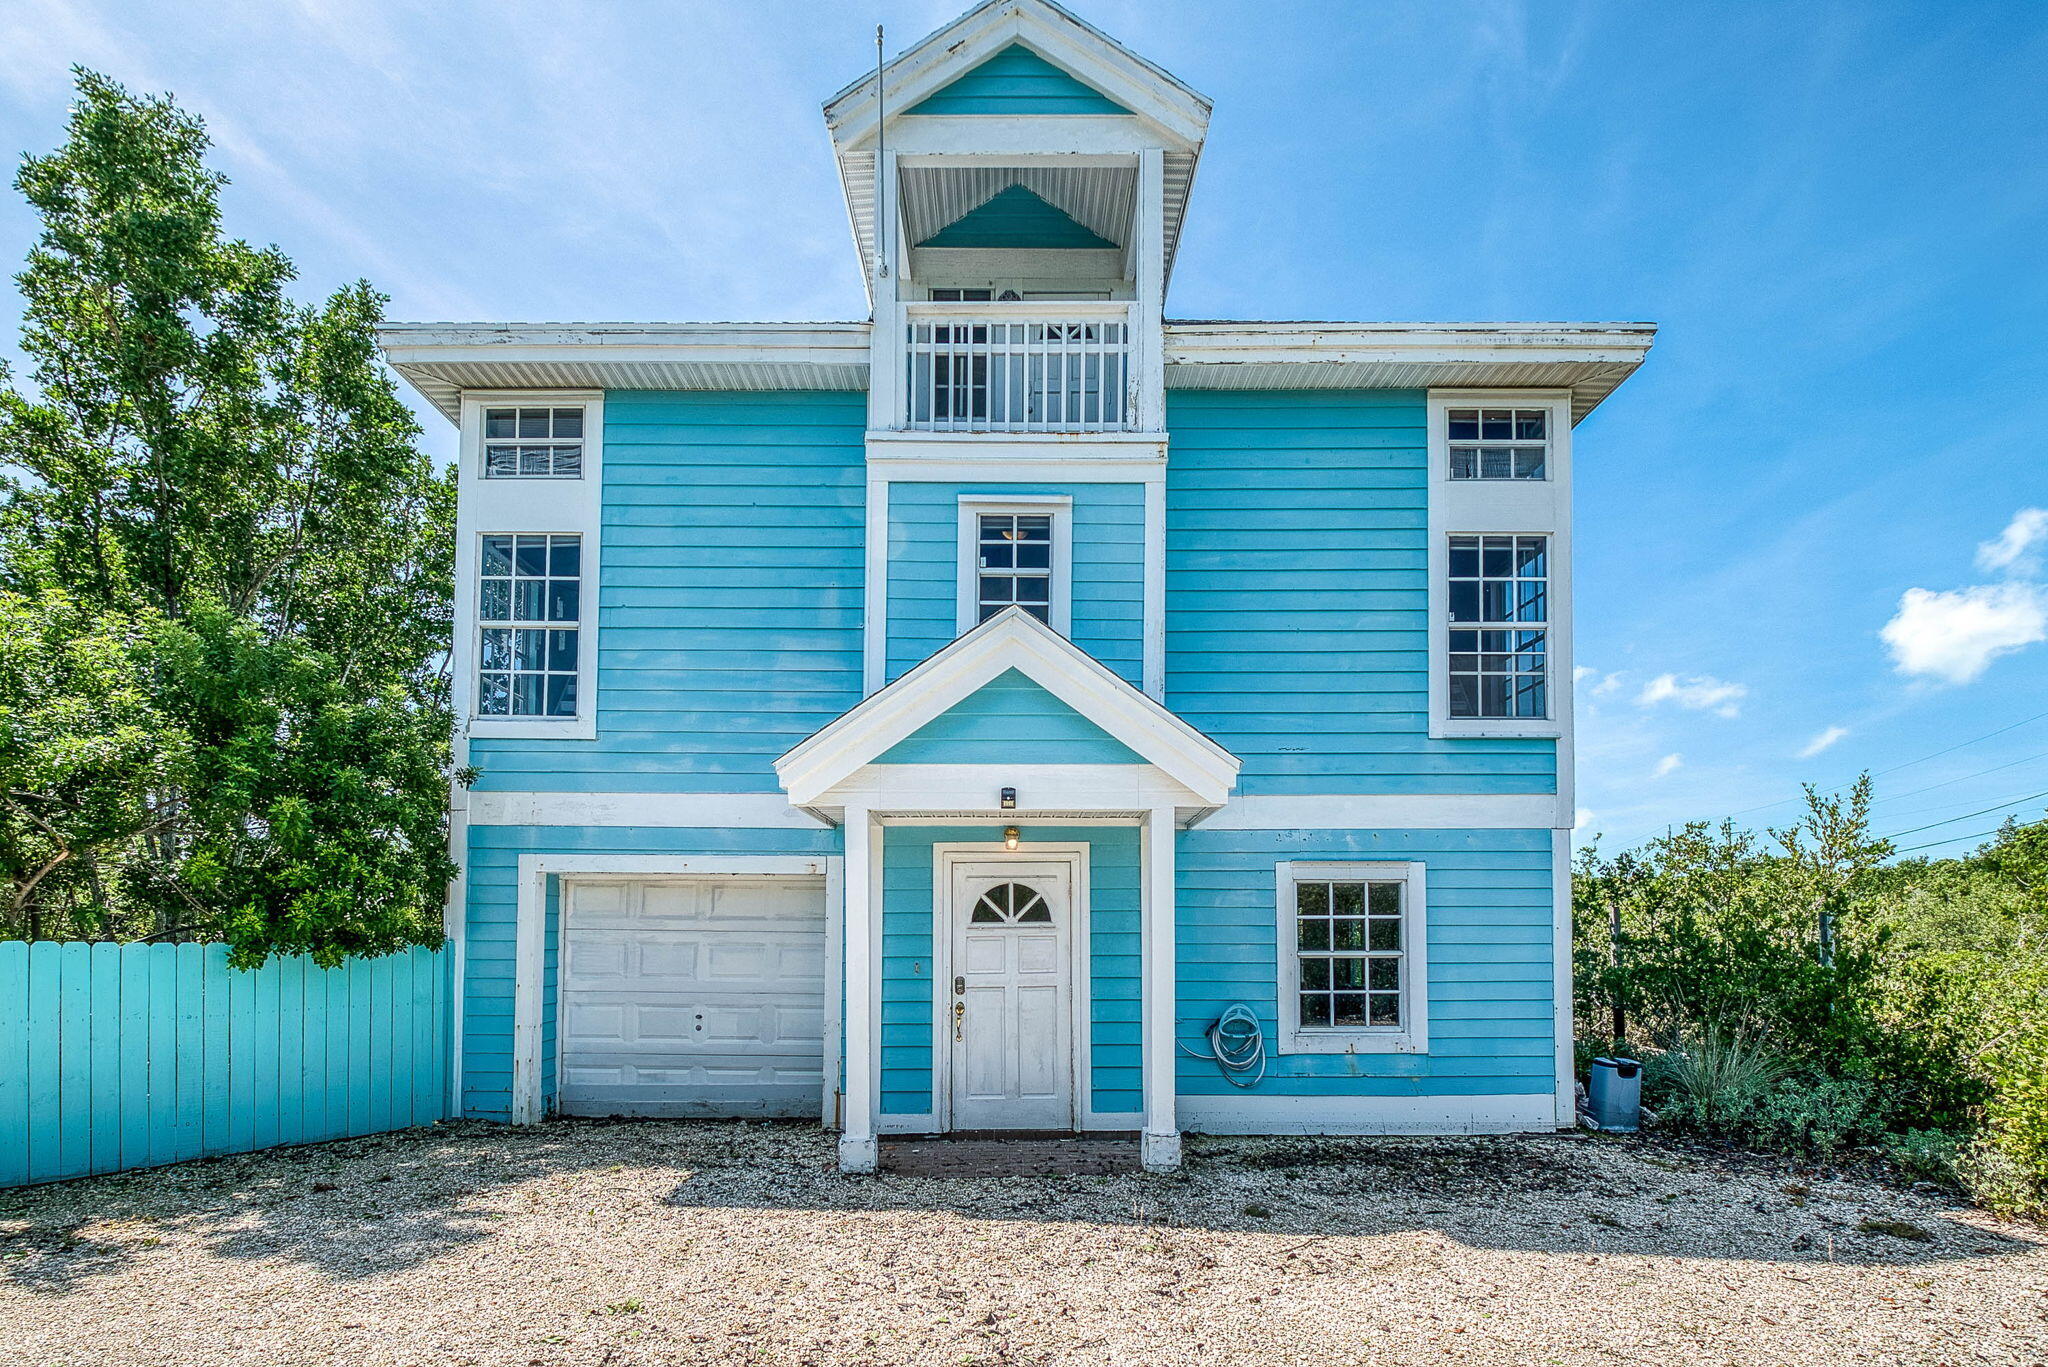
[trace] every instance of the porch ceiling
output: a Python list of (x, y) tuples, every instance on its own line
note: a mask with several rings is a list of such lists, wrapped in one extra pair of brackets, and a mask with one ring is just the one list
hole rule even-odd
[(1137, 175), (1134, 166), (1032, 167), (970, 166), (906, 167), (900, 175), (904, 237), (910, 244), (922, 243), (1013, 185), (1021, 185), (1098, 235), (1120, 246), (1128, 244), (1135, 210)]

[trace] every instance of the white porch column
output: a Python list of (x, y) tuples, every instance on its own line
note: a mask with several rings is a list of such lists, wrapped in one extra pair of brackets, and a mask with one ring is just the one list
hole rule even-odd
[(1176, 816), (1173, 807), (1154, 807), (1147, 814), (1143, 837), (1144, 895), (1142, 926), (1142, 1064), (1143, 1128), (1140, 1158), (1146, 1171), (1172, 1171), (1181, 1165), (1181, 1143), (1175, 1108), (1175, 1026), (1176, 1008), (1175, 935), (1176, 894), (1175, 863)]
[(844, 897), (845, 1077), (838, 1148), (840, 1169), (853, 1174), (875, 1172), (878, 1160), (875, 1119), (877, 1105), (875, 1027), (877, 991), (874, 950), (879, 913), (874, 895), (873, 858), (874, 825), (868, 808), (848, 806), (844, 815)]

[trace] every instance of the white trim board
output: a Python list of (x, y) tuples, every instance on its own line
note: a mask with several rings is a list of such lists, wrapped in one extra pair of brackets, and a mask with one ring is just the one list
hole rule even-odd
[[(844, 872), (840, 856), (708, 856), (528, 853), (517, 856), (515, 962), (510, 1115), (513, 1124), (535, 1124), (544, 1117), (542, 1031), (545, 1001), (546, 909), (547, 879), (552, 876), (695, 877), (782, 875), (826, 878), (829, 934), (830, 895)], [(834, 1069), (825, 1068), (828, 1090)]]
[(958, 495), (956, 535), (956, 638), (979, 625), (980, 517), (984, 515), (1047, 516), (1050, 520), (1048, 606), (1052, 629), (1071, 639), (1073, 599), (1073, 555), (1072, 548), (1073, 498), (1066, 494), (997, 495), (969, 492)]
[(1401, 1097), (1355, 1096), (1317, 1097), (1243, 1093), (1229, 1096), (1180, 1094), (1176, 1110), (1183, 1130), (1214, 1134), (1391, 1135), (1404, 1134), (1492, 1134), (1555, 1130), (1557, 1126), (1550, 1091), (1525, 1094), (1410, 1096)]
[(1333, 794), (1329, 795), (1239, 796), (1196, 824), (1201, 829), (1234, 830), (1531, 829), (1553, 829), (1568, 822), (1569, 807), (1550, 794), (1505, 795), (1461, 794), (1379, 795)]
[(470, 824), (500, 826), (631, 827), (736, 829), (827, 829), (829, 824), (790, 805), (780, 793), (683, 793), (470, 791), (467, 795)]
[[(1271, 1049), (1276, 1056), (1316, 1054), (1368, 1055), (1429, 1053), (1428, 899), (1423, 861), (1319, 860), (1278, 861), (1275, 868), (1276, 992), (1278, 1023)], [(1401, 1024), (1399, 1029), (1350, 1029), (1302, 1027), (1299, 1018), (1297, 883), (1327, 881), (1399, 882), (1403, 885), (1401, 927)]]

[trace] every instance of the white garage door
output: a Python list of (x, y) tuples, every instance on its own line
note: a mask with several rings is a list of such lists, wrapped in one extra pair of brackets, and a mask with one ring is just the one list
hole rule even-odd
[(559, 1034), (562, 1056), (558, 1110), (574, 1115), (726, 1116), (817, 1116), (821, 1108), (826, 915), (823, 879), (784, 876), (566, 881)]

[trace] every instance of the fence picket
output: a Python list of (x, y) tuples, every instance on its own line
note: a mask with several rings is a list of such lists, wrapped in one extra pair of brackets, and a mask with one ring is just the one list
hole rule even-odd
[(274, 957), (258, 970), (231, 969), (225, 946), (0, 942), (0, 1187), (156, 1165), (194, 1157), (429, 1123), (447, 1115), (447, 951), (421, 949), (321, 970), (302, 957)]

